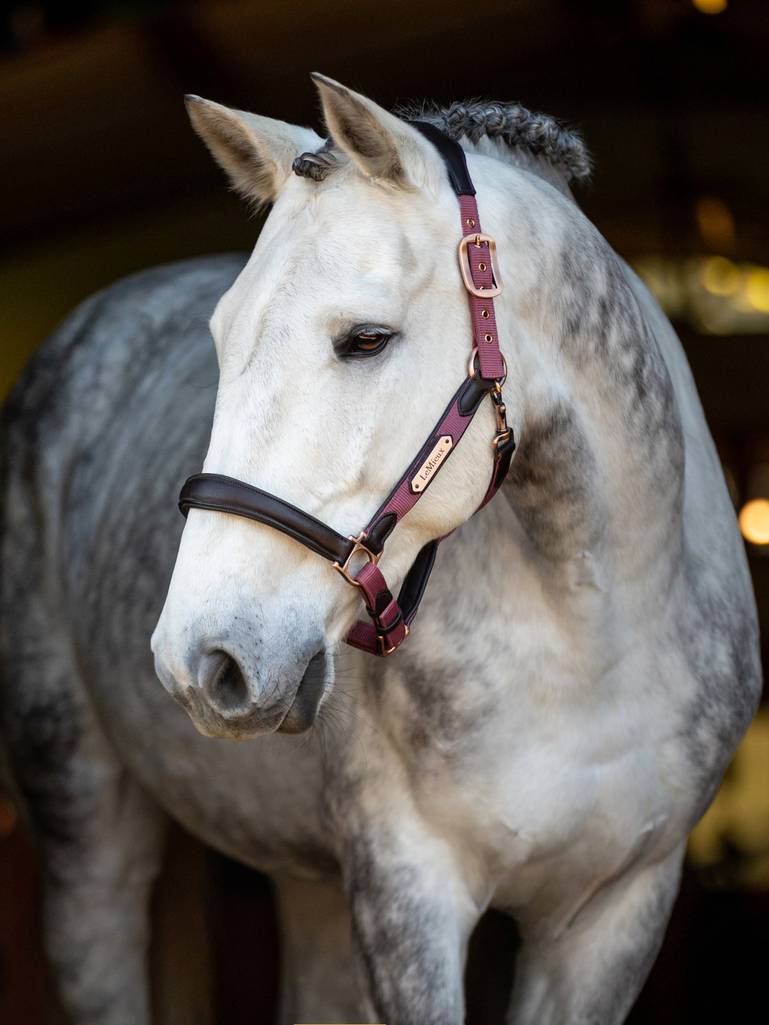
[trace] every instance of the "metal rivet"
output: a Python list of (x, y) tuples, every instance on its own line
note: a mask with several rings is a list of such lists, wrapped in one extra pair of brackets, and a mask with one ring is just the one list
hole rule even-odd
[(474, 228), (476, 225), (476, 220), (471, 217), (466, 220), (467, 227)]
[(491, 334), (487, 333), (488, 334), (485, 334), (484, 338), (487, 343), (489, 343), (493, 341), (493, 337)]
[(479, 271), (484, 272), (487, 268), (485, 263), (479, 263), (478, 267)]
[(488, 310), (486, 309), (485, 309), (481, 311), (481, 317), (484, 319), (488, 319), (490, 315)]

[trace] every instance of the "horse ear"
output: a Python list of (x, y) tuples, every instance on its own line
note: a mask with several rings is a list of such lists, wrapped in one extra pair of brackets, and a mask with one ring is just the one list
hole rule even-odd
[(219, 165), (225, 170), (237, 192), (257, 204), (271, 203), (291, 172), (293, 160), (303, 151), (317, 149), (322, 141), (313, 131), (277, 120), (231, 109), (194, 95), (187, 95), (184, 100), (193, 128), (204, 142)]
[(367, 177), (388, 181), (397, 185), (408, 185), (418, 167), (436, 163), (436, 158), (417, 131), (403, 121), (365, 97), (318, 73), (311, 75), (319, 91), (324, 117), (330, 136)]

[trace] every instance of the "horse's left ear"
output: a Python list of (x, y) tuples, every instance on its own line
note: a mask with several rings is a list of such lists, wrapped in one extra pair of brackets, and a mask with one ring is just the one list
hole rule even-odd
[(323, 142), (313, 131), (277, 120), (229, 108), (194, 95), (187, 95), (185, 102), (193, 127), (230, 179), (235, 189), (244, 197), (258, 204), (271, 203), (290, 174), (294, 159), (304, 150), (315, 150)]
[(369, 99), (318, 73), (311, 75), (319, 91), (325, 121), (331, 138), (352, 160), (367, 177), (388, 181), (397, 185), (407, 185), (422, 177), (425, 169), (434, 165), (438, 171), (442, 170), (437, 155), (416, 130)]

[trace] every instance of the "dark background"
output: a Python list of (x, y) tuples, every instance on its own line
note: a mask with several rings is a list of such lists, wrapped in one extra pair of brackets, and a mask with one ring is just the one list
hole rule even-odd
[[(427, 97), (441, 101), (478, 96), (515, 101), (554, 115), (581, 129), (596, 159), (593, 182), (579, 192), (579, 202), (616, 249), (643, 273), (672, 317), (686, 348), (738, 509), (752, 498), (769, 496), (769, 176), (768, 110), (769, 11), (766, 0), (493, 0), (464, 4), (316, 0), (176, 3), (34, 0), (7, 4), (0, 15), (0, 395), (6, 391), (33, 349), (77, 301), (125, 273), (162, 261), (253, 245), (259, 226), (225, 187), (222, 177), (188, 126), (180, 98), (191, 91), (240, 108), (320, 127), (308, 71), (320, 70), (388, 105)], [(685, 879), (663, 953), (631, 1018), (632, 1025), (766, 1021), (765, 976), (769, 939), (769, 714), (763, 708), (737, 756), (714, 807), (694, 835)], [(209, 852), (200, 856), (181, 835), (174, 840), (176, 875), (206, 891), (204, 931), (213, 938), (217, 1025), (269, 1022), (280, 960), (268, 881)], [(37, 883), (33, 851), (9, 801), (0, 799), (0, 1021), (9, 1025), (42, 1025), (50, 997), (37, 932)], [(503, 986), (490, 984), (510, 962), (516, 938), (501, 917), (486, 920), (469, 966), (471, 1025), (498, 1023)], [(748, 545), (765, 638), (769, 635), (769, 545)]]

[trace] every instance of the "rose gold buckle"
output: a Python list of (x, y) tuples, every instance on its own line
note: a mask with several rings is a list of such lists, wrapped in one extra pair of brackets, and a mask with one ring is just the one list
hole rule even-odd
[(397, 648), (410, 636), (410, 629), (408, 624), (404, 624), (404, 634), (400, 642), (386, 649), (383, 635), (379, 634), (376, 635), (377, 640), (378, 654), (383, 657), (387, 657), (397, 650)]
[[(472, 295), (479, 298), (493, 298), (502, 293), (502, 286), (496, 256), (496, 242), (494, 238), (485, 234), (476, 233), (464, 236), (458, 244), (458, 255), (460, 270), (465, 288)], [(484, 244), (488, 246), (488, 256), (495, 284), (486, 288), (476, 286), (472, 277), (470, 269), (470, 263), (471, 255), (467, 252), (470, 244), (481, 250)]]
[[(352, 574), (350, 568), (350, 564), (352, 560), (356, 555), (361, 554), (365, 556), (368, 562), (376, 566), (381, 556), (381, 553), (377, 554), (373, 552), (363, 543), (367, 536), (364, 530), (358, 536), (348, 538), (355, 543), (349, 554), (342, 565), (336, 561), (332, 563), (333, 568), (337, 570), (345, 579), (349, 583), (356, 587), (362, 587)], [(358, 571), (363, 567), (361, 566)]]

